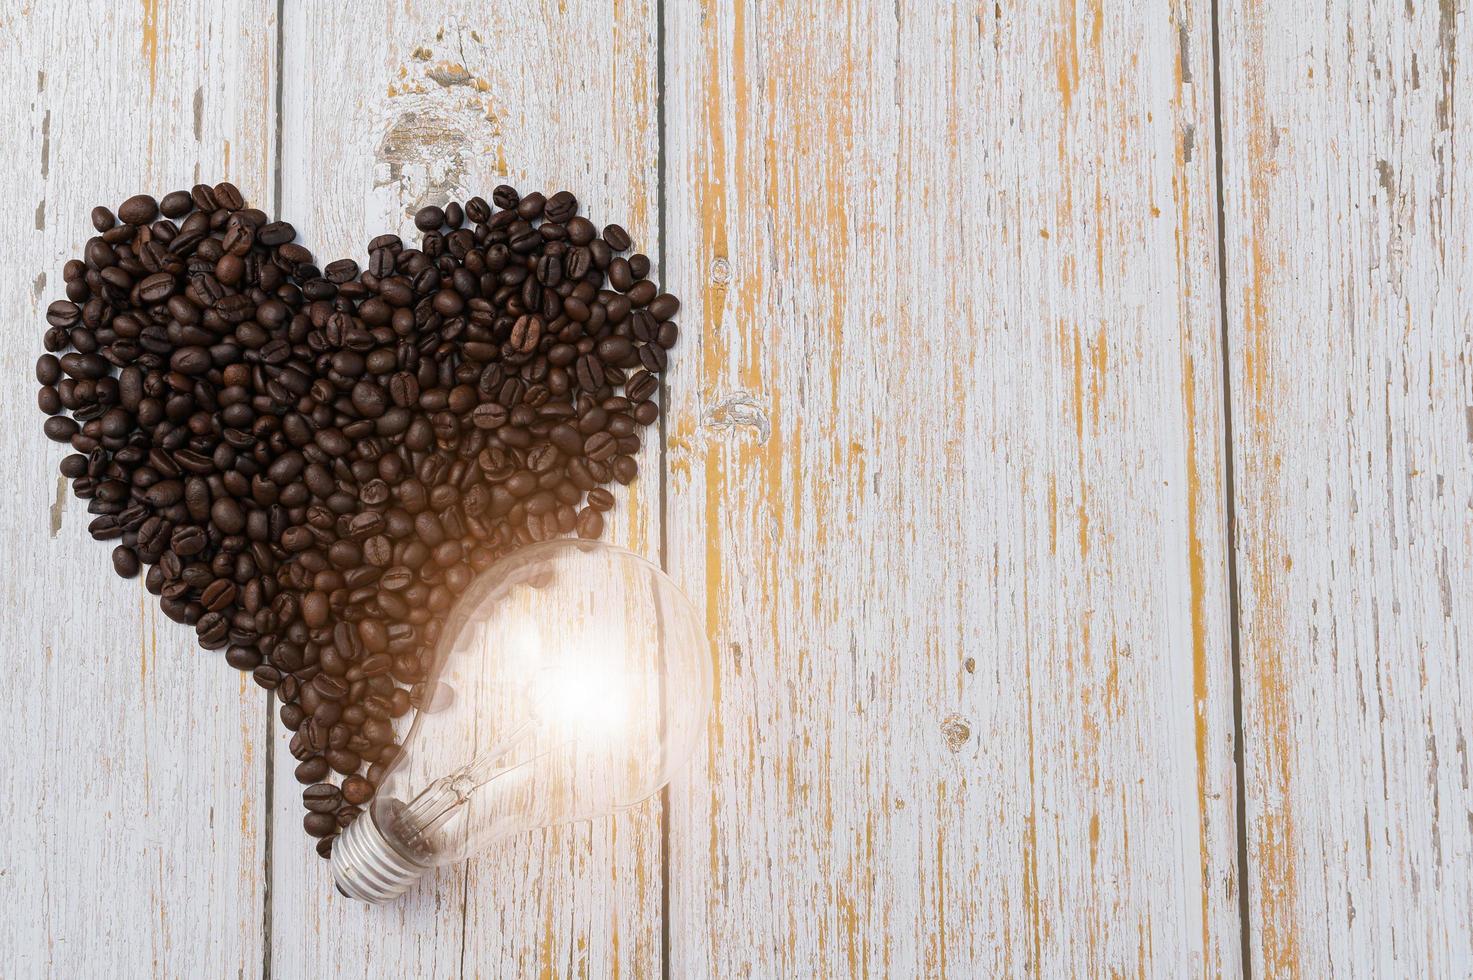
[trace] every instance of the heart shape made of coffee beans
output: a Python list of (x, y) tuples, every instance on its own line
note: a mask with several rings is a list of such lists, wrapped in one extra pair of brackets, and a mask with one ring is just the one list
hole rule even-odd
[(88, 500), (93, 538), (115, 542), (112, 565), (125, 578), (141, 572), (168, 617), (195, 627), (200, 643), (277, 695), (304, 791), (304, 826), (325, 858), (398, 753), (393, 722), (415, 706), (446, 611), (479, 570), (518, 547), (560, 534), (599, 537), (614, 499), (606, 484), (634, 480), (641, 429), (660, 417), (655, 399), (677, 332), (678, 301), (649, 281), (650, 263), (618, 224), (595, 229), (570, 192), (522, 194), (503, 184), (491, 196), (417, 211), (418, 249), (387, 233), (368, 242), (368, 268), (344, 258), (318, 268), (291, 225), (248, 207), (235, 185), (222, 183), (92, 210), (97, 236), (65, 268), (66, 298), (51, 303), (37, 375), (45, 435), (74, 449), (59, 465), (77, 497)]

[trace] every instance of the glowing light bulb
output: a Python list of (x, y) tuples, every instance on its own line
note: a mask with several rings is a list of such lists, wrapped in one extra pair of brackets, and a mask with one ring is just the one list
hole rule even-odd
[(570, 538), (528, 547), (487, 569), (469, 587), (445, 622), (425, 697), (397, 759), (369, 806), (335, 843), (332, 864), (339, 891), (372, 904), (391, 901), (433, 867), (456, 861), (525, 831), (604, 815), (636, 805), (662, 788), (702, 738), (710, 701), (710, 670), (703, 619), (662, 570), (624, 549)]

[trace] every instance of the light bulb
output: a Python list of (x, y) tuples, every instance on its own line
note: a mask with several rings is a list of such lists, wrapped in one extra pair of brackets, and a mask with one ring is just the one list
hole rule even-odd
[(600, 816), (634, 806), (660, 790), (688, 757), (703, 734), (710, 701), (710, 668), (703, 620), (688, 599), (661, 569), (623, 549), (572, 538), (525, 547), (477, 576), (446, 619), (422, 700), (400, 753), (369, 805), (333, 846), (332, 869), (341, 893), (376, 904), (393, 900), (431, 868), (456, 861), (525, 831)]

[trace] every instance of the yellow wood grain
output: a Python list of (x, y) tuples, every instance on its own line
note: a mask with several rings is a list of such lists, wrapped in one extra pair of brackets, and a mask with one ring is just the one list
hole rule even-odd
[(1251, 943), (1255, 976), (1451, 976), (1465, 974), (1473, 946), (1464, 924), (1473, 916), (1466, 736), (1473, 683), (1461, 660), (1473, 618), (1469, 460), (1473, 305), (1468, 294), (1473, 208), (1457, 160), (1470, 146), (1466, 70), (1473, 42), (1466, 3), (1332, 4), (1307, 17), (1287, 8), (1249, 2), (1227, 3), (1223, 18), (1224, 191), (1240, 574)]
[(671, 793), (670, 966), (673, 975), (1236, 974), (1239, 965), (1225, 545), (1208, 5), (1155, 3), (1109, 15), (1096, 3), (1042, 7), (729, 3), (667, 7), (667, 262), (690, 342), (673, 358), (667, 508), (670, 567), (706, 608), (719, 701), (704, 759)]

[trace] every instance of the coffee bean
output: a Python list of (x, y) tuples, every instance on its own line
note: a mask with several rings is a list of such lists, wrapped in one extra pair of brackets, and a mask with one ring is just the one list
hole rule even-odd
[[(657, 293), (657, 288), (654, 283), (644, 279), (640, 279), (627, 290), (627, 298), (632, 305), (637, 308), (646, 306), (655, 300)], [(631, 262), (631, 272), (633, 272), (633, 266)], [(652, 310), (650, 315), (655, 315)], [(663, 319), (657, 316), (656, 319)]]
[(496, 207), (504, 209), (513, 209), (517, 207), (520, 199), (518, 193), (513, 187), (503, 184), (496, 187), (493, 191), (492, 199)]
[(310, 836), (322, 838), (339, 831), (335, 814), (312, 811), (303, 816), (303, 827)]
[(262, 659), (260, 653), (252, 647), (241, 645), (234, 645), (227, 648), (226, 661), (231, 667), (241, 671), (252, 671), (261, 664)]
[(604, 518), (599, 510), (591, 508), (586, 508), (578, 512), (576, 527), (578, 536), (587, 539), (595, 539), (602, 535), (604, 528)]
[(531, 221), (541, 216), (545, 207), (546, 199), (543, 194), (534, 191), (522, 197), (515, 206), (517, 216), (526, 221)]
[(534, 315), (524, 315), (515, 321), (509, 338), (509, 342), (513, 350), (521, 354), (531, 353), (537, 346), (541, 340), (543, 324), (540, 318)]
[(615, 336), (600, 341), (596, 349), (599, 359), (606, 364), (616, 366), (627, 366), (634, 353), (634, 347), (627, 338)]
[(237, 211), (244, 207), (244, 200), (238, 188), (230, 182), (222, 182), (214, 185), (213, 192), (214, 200), (218, 207), (231, 211)]
[(303, 792), (303, 800), (305, 808), (316, 813), (334, 813), (344, 798), (344, 794), (335, 786), (329, 783), (317, 783), (307, 787)]
[(175, 530), (170, 540), (170, 547), (173, 552), (181, 557), (188, 557), (201, 553), (209, 542), (204, 531), (198, 527), (187, 525)]
[(329, 616), (329, 608), (327, 595), (323, 592), (314, 590), (306, 594), (301, 600), (300, 612), (304, 622), (311, 628), (318, 628), (327, 624)]
[(610, 262), (608, 273), (610, 285), (620, 292), (626, 292), (634, 286), (635, 278), (631, 270), (628, 260), (618, 256)]
[(359, 805), (367, 802), (374, 795), (374, 786), (368, 780), (356, 775), (350, 775), (343, 781), (341, 793), (343, 799), (350, 804)]
[(560, 190), (547, 199), (544, 211), (544, 215), (548, 221), (561, 224), (566, 222), (576, 214), (578, 203), (576, 198), (570, 191)]
[(339, 774), (346, 775), (354, 773), (361, 766), (361, 756), (356, 752), (345, 749), (329, 748), (325, 753), (325, 757), (330, 768)]
[(130, 547), (120, 545), (112, 551), (112, 561), (114, 570), (121, 578), (133, 578), (139, 573), (140, 565), (136, 552)]
[(43, 426), (44, 432), (47, 438), (57, 442), (69, 442), (80, 432), (80, 427), (77, 422), (70, 418), (63, 416), (54, 416), (46, 420)]
[(678, 302), (650, 282), (647, 256), (615, 257), (632, 244), (623, 228), (610, 224), (600, 238), (571, 193), (519, 195), (506, 185), (484, 199), (420, 208), (418, 249), (388, 234), (369, 242), (367, 270), (344, 258), (319, 268), (290, 225), (248, 207), (236, 187), (226, 183), (124, 202), (121, 225), (105, 207), (92, 214), (98, 236), (62, 271), (66, 297), (51, 302), (36, 375), (45, 433), (76, 450), (59, 467), (94, 514), (89, 533), (113, 542), (116, 571), (139, 574), (169, 617), (194, 625), (201, 645), (225, 650), (225, 661), (277, 693), (300, 779), (314, 785), (336, 770), (354, 793), (316, 797), (325, 854), (397, 753), (390, 721), (405, 714), (448, 610), (481, 568), (522, 544), (559, 534), (599, 535), (614, 498), (603, 483), (634, 479), (640, 427), (658, 421), (658, 377), (677, 335)]
[(631, 240), (627, 232), (620, 224), (609, 224), (603, 228), (603, 238), (610, 248), (617, 252), (626, 251), (631, 245)]
[(472, 412), (472, 421), (476, 428), (486, 430), (494, 430), (503, 426), (508, 422), (509, 412), (505, 407), (497, 403), (490, 402), (478, 405)]
[(59, 360), (52, 354), (42, 354), (36, 362), (35, 375), (39, 384), (49, 386), (54, 385), (61, 380), (62, 372)]
[(178, 190), (167, 194), (160, 200), (159, 207), (165, 216), (171, 218), (180, 218), (186, 214), (194, 208), (194, 202), (188, 191)]
[(315, 755), (301, 762), (294, 770), (294, 777), (300, 783), (307, 784), (318, 783), (327, 776), (329, 765), (321, 755)]
[(672, 319), (680, 309), (679, 300), (671, 294), (665, 293), (658, 295), (646, 305), (647, 311), (658, 321), (664, 321)]
[(238, 502), (229, 497), (222, 497), (213, 503), (210, 513), (211, 521), (223, 534), (230, 535), (238, 534), (245, 529), (246, 522), (244, 511)]
[(126, 224), (135, 225), (142, 225), (152, 221), (158, 212), (158, 203), (153, 197), (146, 194), (140, 194), (129, 198), (118, 208), (118, 218)]
[(606, 432), (601, 431), (594, 433), (586, 438), (583, 445), (583, 454), (591, 460), (602, 461), (610, 459), (617, 451), (615, 438)]

